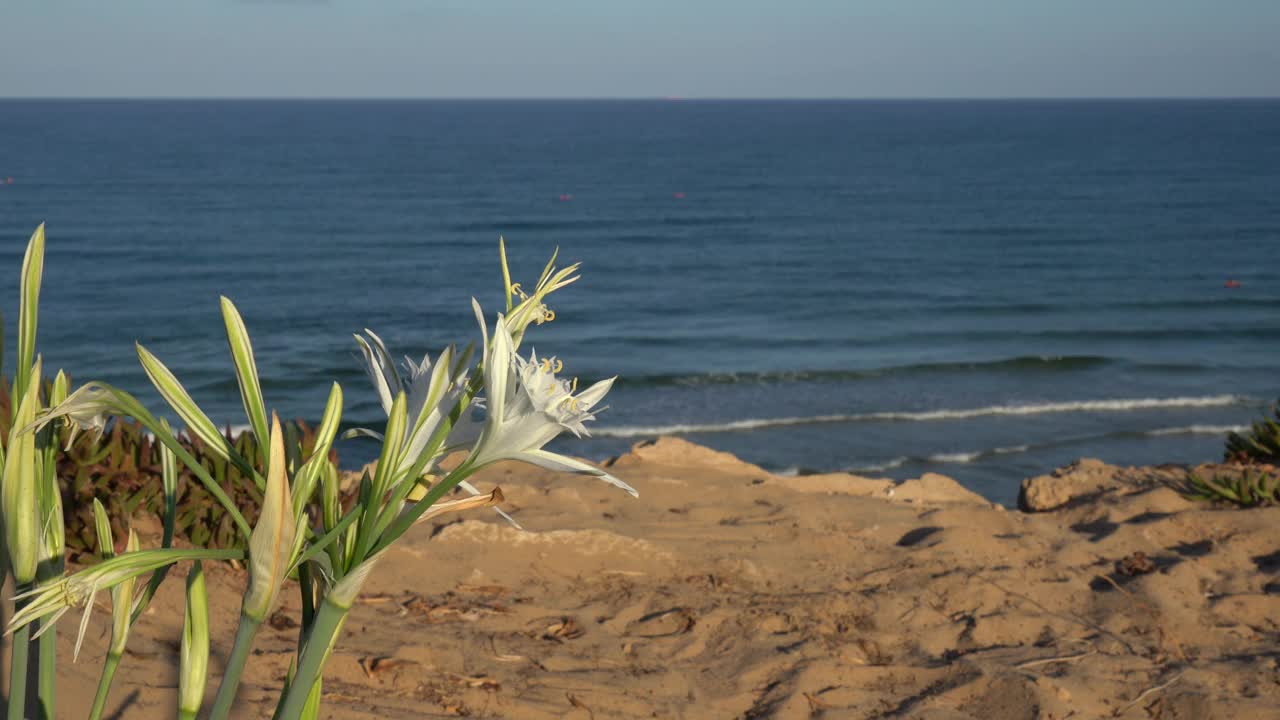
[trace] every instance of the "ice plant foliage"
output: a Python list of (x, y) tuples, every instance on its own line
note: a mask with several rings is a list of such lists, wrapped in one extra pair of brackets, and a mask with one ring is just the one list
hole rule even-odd
[[(262, 502), (253, 527), (200, 462), (189, 453), (163, 418), (156, 417), (128, 392), (94, 381), (73, 391), (60, 373), (48, 398), (39, 398), (39, 360), (33, 349), (44, 236), (42, 226), (33, 237), (24, 264), (14, 408), (0, 495), (7, 555), (20, 589), (8, 628), (15, 636), (9, 717), (25, 714), (26, 645), (40, 639), (41, 657), (39, 702), (46, 717), (52, 717), (53, 655), (44, 651), (55, 622), (71, 609), (83, 609), (77, 655), (96, 594), (106, 591), (112, 596), (112, 632), (91, 719), (102, 713), (131, 629), (171, 567), (190, 562), (180, 661), (178, 717), (194, 718), (201, 713), (208, 660), (208, 606), (201, 562), (232, 559), (247, 564), (249, 576), (235, 639), (208, 718), (227, 718), (259, 626), (275, 608), (286, 578), (297, 579), (302, 614), (297, 657), (282, 690), (274, 717), (287, 720), (319, 718), (323, 667), (339, 639), (345, 618), (386, 550), (418, 522), (444, 514), (496, 506), (504, 500), (500, 487), (481, 491), (467, 479), (493, 462), (512, 461), (593, 477), (636, 495), (629, 485), (592, 465), (544, 449), (562, 433), (584, 437), (614, 379), (603, 380), (579, 392), (576, 381), (562, 378), (563, 363), (555, 357), (522, 356), (518, 351), (529, 330), (556, 318), (547, 301), (553, 293), (579, 280), (577, 263), (557, 269), (554, 254), (529, 292), (512, 281), (503, 241), (499, 245), (505, 307), (489, 325), (477, 301), (471, 301), (480, 330), (478, 363), (474, 345), (450, 345), (433, 358), (406, 359), (401, 372), (381, 338), (369, 329), (356, 336), (357, 347), (387, 419), (381, 430), (357, 429), (346, 435), (372, 438), (382, 443), (376, 469), (361, 476), (356, 498), (344, 503), (329, 452), (341, 421), (343, 390), (334, 383), (310, 452), (268, 412), (246, 324), (230, 299), (221, 299), (221, 310), (245, 416), (257, 442), (241, 456), (161, 360), (139, 344), (137, 352), (143, 371), (187, 431), (261, 492)], [(145, 549), (131, 530), (123, 553), (117, 554), (105, 509), (96, 504), (102, 562), (64, 576), (60, 497), (53, 452), (55, 423), (100, 434), (112, 417), (134, 417), (164, 448), (165, 531), (160, 547)], [(182, 462), (232, 518), (245, 549), (172, 548), (178, 463)], [(465, 455), (449, 469), (440, 461), (454, 451)]]

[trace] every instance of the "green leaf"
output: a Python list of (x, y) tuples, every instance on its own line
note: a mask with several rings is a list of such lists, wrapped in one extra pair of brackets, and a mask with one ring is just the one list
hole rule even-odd
[(41, 377), (37, 372), (32, 379), (32, 369), (35, 358), (39, 297), (42, 279), (45, 241), (45, 228), (43, 222), (33, 234), (29, 242), (24, 259), (20, 284), (20, 302), (16, 360), (17, 368), (14, 386), (14, 398), (24, 397), (29, 382), (39, 385)]
[[(162, 472), (162, 486), (164, 494), (164, 506), (162, 540), (161, 548), (172, 548), (177, 512), (177, 484), (178, 474), (175, 455), (167, 445), (161, 444), (160, 449)], [(134, 607), (131, 622), (137, 622), (166, 577), (170, 566), (166, 566), (153, 573)], [(166, 431), (170, 430), (167, 422), (162, 419), (161, 423)]]
[(358, 519), (363, 508), (357, 504), (338, 522), (322, 536), (310, 542), (306, 550), (297, 554), (290, 568), (290, 572), (328, 549), (329, 545), (334, 542), (345, 529)]
[[(38, 420), (21, 429), (23, 433), (36, 431), (62, 417), (74, 418), (81, 413), (104, 413), (134, 418), (150, 431), (158, 441), (171, 450), (177, 457), (197, 478), (205, 490), (211, 494), (247, 541), (252, 531), (239, 509), (201, 462), (179, 442), (166, 422), (159, 421), (132, 395), (104, 383), (97, 382), (88, 384), (68, 397), (64, 403), (41, 414)], [(252, 477), (259, 487), (265, 487), (265, 481), (255, 473)], [(196, 545), (202, 544), (197, 539), (191, 538)], [(85, 393), (92, 388), (92, 394)]]
[(259, 460), (265, 464), (267, 460), (266, 453), (266, 445), (269, 435), (266, 413), (256, 365), (248, 332), (241, 316), (232, 301), (224, 296), (221, 300), (221, 308), (241, 395), (242, 401), (248, 421), (258, 441)]
[(109, 516), (99, 499), (93, 498), (93, 511), (99, 554), (103, 560), (109, 559), (115, 556), (113, 534), (111, 529)]
[(244, 474), (253, 477), (256, 473), (246, 460), (236, 452), (227, 439), (193, 400), (182, 385), (168, 368), (141, 344), (136, 344), (136, 350), (142, 367), (160, 394), (186, 424), (191, 433), (200, 439), (211, 453), (236, 465)]
[[(176, 456), (168, 446), (162, 444), (160, 449), (162, 469), (162, 486), (164, 494), (165, 508), (163, 519), (162, 547), (171, 547), (177, 506), (177, 485), (178, 473), (176, 465)], [(170, 429), (166, 421), (160, 420), (164, 427)]]
[(293, 488), (292, 502), (300, 521), (314, 492), (322, 473), (329, 464), (328, 456), (341, 420), (343, 397), (341, 388), (336, 382), (331, 385), (331, 390), (321, 422), (316, 432), (315, 443), (311, 456), (296, 475)]
[[(40, 471), (34, 433), (22, 432), (25, 427), (33, 422), (39, 401), (39, 382), (31, 382), (18, 404), (10, 431), (7, 455), (3, 470), (3, 486), (0, 490), (0, 505), (11, 569), (18, 584), (28, 583), (35, 580), (42, 536), (38, 514), (37, 494)], [(34, 366), (28, 371), (36, 377), (40, 377), (41, 362), (37, 357)]]
[(384, 433), (383, 446), (375, 472), (374, 481), (374, 496), (379, 497), (391, 486), (401, 459), (402, 447), (404, 443), (407, 420), (407, 400), (404, 393), (400, 392), (395, 396)]

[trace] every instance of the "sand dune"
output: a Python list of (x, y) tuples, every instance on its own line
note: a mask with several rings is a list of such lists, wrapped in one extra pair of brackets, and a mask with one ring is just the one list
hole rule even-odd
[[(777, 477), (728, 455), (674, 440), (661, 440), (615, 460), (611, 469), (642, 492), (637, 501), (589, 479), (557, 476), (520, 466), (494, 468), (478, 485), (501, 484), (511, 511), (530, 532), (515, 531), (486, 511), (421, 528), (393, 550), (370, 581), (325, 677), (325, 718), (489, 717), (494, 718), (906, 718), (999, 720), (1089, 718), (1260, 718), (1280, 716), (1280, 580), (1280, 508), (1224, 511), (1188, 501), (1168, 486), (1179, 470), (1085, 467), (1104, 480), (1052, 512), (1028, 513), (995, 507), (939, 475), (901, 484), (846, 475)], [(133, 638), (109, 707), (128, 717), (163, 717), (173, 708), (182, 583), (169, 582)], [(277, 628), (265, 629), (249, 667), (236, 716), (268, 717), (292, 650), (297, 597), (288, 592)], [(100, 621), (92, 628), (80, 663), (65, 668), (62, 708), (76, 718), (87, 708), (108, 631)], [(243, 577), (227, 567), (212, 572), (216, 673), (230, 645)], [(68, 653), (72, 622), (60, 636)]]

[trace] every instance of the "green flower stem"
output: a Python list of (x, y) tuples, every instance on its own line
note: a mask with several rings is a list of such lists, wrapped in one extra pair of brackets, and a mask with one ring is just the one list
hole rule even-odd
[(234, 703), (244, 666), (262, 620), (258, 620), (242, 614), (231, 653), (209, 716), (209, 720), (226, 720)]
[(49, 627), (38, 640), (39, 673), (38, 688), (38, 696), (41, 713), (39, 717), (45, 720), (55, 720), (55, 702), (57, 675), (56, 648), (57, 634), (56, 627)]
[(309, 566), (304, 563), (298, 566), (297, 573), (300, 592), (302, 623), (303, 632), (310, 626), (314, 616), (314, 588)]
[(180, 709), (178, 715), (178, 720), (196, 720), (197, 716), (197, 712), (192, 710)]
[(321, 699), (322, 683), (322, 677), (317, 679), (308, 697), (308, 699), (303, 711), (303, 720), (319, 720), (319, 711)]
[(115, 673), (121, 659), (121, 655), (108, 653), (104, 661), (102, 672), (92, 707), (89, 716), (89, 720), (98, 720), (101, 716), (106, 704)]
[[(31, 625), (27, 624), (14, 631), (12, 637), (10, 693), (8, 700), (8, 718), (26, 718), (26, 693), (28, 678), (28, 665)], [(29, 589), (29, 585), (18, 587), (19, 593)], [(18, 606), (25, 606), (25, 602), (19, 601)]]
[(456, 487), (479, 468), (471, 468), (468, 460), (431, 488), (421, 500), (398, 514), (388, 527), (377, 535), (377, 541), (373, 547), (357, 557), (366, 558), (371, 557), (382, 551), (402, 535), (438, 500)]
[[(281, 701), (281, 706), (278, 716), (280, 720), (300, 720), (311, 703), (311, 696), (318, 691), (324, 664), (337, 641), (350, 608), (340, 607), (326, 598), (317, 611), (311, 627), (295, 674)], [(318, 707), (318, 696), (314, 701)]]

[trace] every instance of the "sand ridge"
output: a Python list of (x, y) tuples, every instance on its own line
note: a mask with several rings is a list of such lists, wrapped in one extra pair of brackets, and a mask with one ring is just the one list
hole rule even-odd
[[(610, 469), (642, 492), (637, 501), (588, 478), (559, 476), (523, 466), (498, 466), (477, 477), (480, 487), (502, 486), (509, 509), (529, 532), (521, 534), (485, 510), (419, 527), (386, 557), (368, 583), (326, 674), (324, 718), (482, 717), (497, 718), (864, 718), (995, 719), (1280, 717), (1280, 535), (1280, 508), (1230, 511), (1187, 500), (1165, 481), (1177, 472), (1088, 466), (1118, 479), (1045, 513), (1020, 512), (994, 506), (939, 475), (903, 484), (842, 474), (787, 478), (681, 440), (662, 439), (612, 461)], [(182, 583), (169, 581), (132, 639), (108, 708), (126, 718), (168, 716), (173, 708)], [(262, 633), (236, 709), (236, 717), (268, 717), (294, 644), (297, 597), (286, 588), (284, 609)], [(79, 664), (63, 666), (63, 711), (77, 718), (88, 707), (109, 629), (95, 621)], [(230, 646), (243, 577), (226, 567), (211, 570), (215, 676)], [(59, 635), (69, 655), (74, 622)]]

